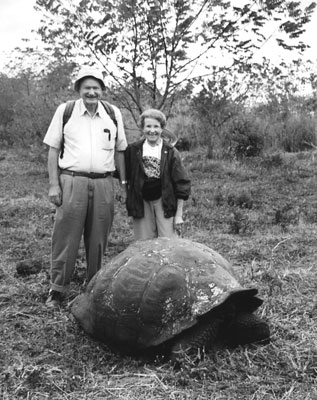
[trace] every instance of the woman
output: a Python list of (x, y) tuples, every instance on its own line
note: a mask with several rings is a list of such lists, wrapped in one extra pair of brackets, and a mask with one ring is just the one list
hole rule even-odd
[(190, 180), (185, 170), (178, 151), (162, 139), (162, 133), (166, 125), (166, 117), (160, 110), (150, 109), (141, 114), (140, 123), (144, 138), (129, 145), (126, 151), (126, 165), (128, 186), (127, 193), (127, 207), (128, 215), (133, 217), (134, 236), (135, 240), (144, 239), (149, 239), (162, 236), (169, 237), (175, 237), (178, 230), (183, 223), (183, 203), (190, 196)]

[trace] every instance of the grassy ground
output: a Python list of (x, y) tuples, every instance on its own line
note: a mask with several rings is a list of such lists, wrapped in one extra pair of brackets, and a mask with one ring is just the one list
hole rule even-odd
[[(139, 360), (112, 354), (108, 348), (86, 336), (74, 321), (66, 305), (61, 312), (54, 313), (47, 310), (44, 303), (48, 288), (50, 238), (54, 217), (54, 210), (47, 200), (47, 177), (45, 164), (38, 156), (26, 155), (21, 151), (0, 152), (1, 203), (0, 214), (1, 237), (0, 243), (0, 399), (55, 399), (81, 400), (122, 399), (137, 400), (148, 399), (188, 399), (309, 400), (317, 399), (317, 311), (312, 311), (317, 292), (316, 254), (317, 242), (317, 204), (316, 197), (317, 163), (310, 154), (273, 155), (244, 162), (205, 160), (203, 150), (182, 154), (193, 181), (193, 195), (186, 205), (184, 236), (211, 246), (232, 262), (239, 271), (244, 284), (257, 286), (264, 301), (259, 313), (270, 322), (273, 342), (263, 347), (241, 347), (234, 350), (222, 349), (206, 355), (204, 360), (196, 364), (187, 364), (182, 371), (176, 371), (167, 363)], [(106, 260), (125, 248), (132, 240), (131, 224), (119, 202), (116, 206), (116, 218)], [(69, 300), (81, 290), (85, 273), (84, 251), (81, 247)], [(38, 261), (43, 269), (37, 274), (24, 277), (16, 274), (17, 262), (27, 259)]]

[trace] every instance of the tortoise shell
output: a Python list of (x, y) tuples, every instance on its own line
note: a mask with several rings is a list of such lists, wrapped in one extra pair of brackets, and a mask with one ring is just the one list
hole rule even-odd
[(88, 285), (86, 291), (75, 299), (72, 308), (72, 313), (88, 334), (108, 344), (119, 345), (123, 348), (143, 349), (152, 346), (156, 346), (172, 338), (184, 330), (196, 324), (200, 316), (206, 313), (224, 302), (228, 297), (237, 292), (249, 292), (252, 296), (257, 293), (256, 289), (243, 289), (237, 279), (231, 265), (221, 255), (204, 245), (184, 239), (157, 238), (150, 240), (135, 242), (114, 258), (95, 275)]

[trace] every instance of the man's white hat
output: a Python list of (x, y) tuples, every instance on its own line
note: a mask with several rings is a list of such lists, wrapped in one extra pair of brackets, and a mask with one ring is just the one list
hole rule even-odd
[(103, 79), (103, 75), (102, 72), (94, 68), (90, 68), (86, 67), (79, 71), (78, 75), (74, 83), (74, 88), (78, 93), (80, 86), (80, 81), (85, 78), (91, 77), (94, 78), (100, 82), (103, 91), (104, 90), (106, 89)]

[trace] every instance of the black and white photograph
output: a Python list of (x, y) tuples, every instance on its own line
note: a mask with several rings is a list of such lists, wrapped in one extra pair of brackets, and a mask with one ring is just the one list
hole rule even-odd
[(0, 0), (0, 400), (317, 400), (317, 2), (309, 0)]

